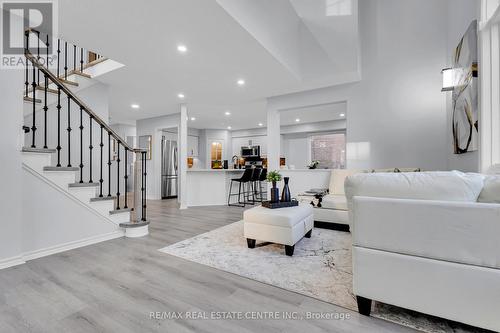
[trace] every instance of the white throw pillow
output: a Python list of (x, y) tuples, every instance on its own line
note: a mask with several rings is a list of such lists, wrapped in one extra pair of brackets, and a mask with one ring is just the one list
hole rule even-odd
[(466, 174), (458, 171), (452, 171), (449, 172), (387, 173), (357, 174), (347, 178), (345, 184), (346, 197), (350, 203), (353, 196), (362, 196), (392, 198), (411, 199), (434, 200), (476, 202), (483, 187), (483, 175), (470, 173)]
[(484, 178), (484, 185), (477, 202), (488, 203), (500, 203), (500, 175), (489, 175)]

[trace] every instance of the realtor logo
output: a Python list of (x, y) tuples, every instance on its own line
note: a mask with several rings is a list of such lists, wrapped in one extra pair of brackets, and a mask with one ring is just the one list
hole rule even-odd
[(56, 22), (57, 18), (57, 2), (54, 0), (45, 0), (41, 1), (33, 0), (28, 2), (22, 1), (11, 0), (0, 2), (2, 10), (2, 31), (1, 35), (2, 55), (1, 68), (18, 68), (24, 65), (24, 50), (26, 43), (26, 37), (25, 33), (28, 29), (32, 31), (29, 38), (29, 49), (35, 55), (39, 50), (40, 54), (46, 55), (48, 50), (48, 54), (53, 55), (54, 47), (53, 36), (57, 36), (57, 26)]

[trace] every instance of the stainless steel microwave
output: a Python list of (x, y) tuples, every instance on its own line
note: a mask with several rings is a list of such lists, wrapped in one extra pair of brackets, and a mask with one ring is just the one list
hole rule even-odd
[(254, 157), (260, 157), (260, 146), (244, 146), (242, 147), (241, 148), (241, 155), (243, 158)]

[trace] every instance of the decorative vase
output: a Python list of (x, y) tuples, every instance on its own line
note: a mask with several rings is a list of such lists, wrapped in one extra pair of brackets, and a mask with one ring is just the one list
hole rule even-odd
[(272, 183), (273, 187), (271, 189), (271, 202), (274, 203), (279, 202), (279, 190), (276, 186), (276, 182), (274, 180)]
[(289, 177), (284, 177), (284, 185), (282, 193), (281, 200), (283, 202), (290, 202), (291, 200), (291, 196), (288, 183), (289, 181)]

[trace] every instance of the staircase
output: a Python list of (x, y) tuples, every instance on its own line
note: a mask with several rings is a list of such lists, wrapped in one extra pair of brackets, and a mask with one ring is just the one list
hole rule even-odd
[[(31, 29), (25, 32), (25, 79), (24, 86), (25, 144), (22, 150), (23, 169), (64, 194), (101, 218), (105, 222), (112, 223), (128, 237), (140, 237), (148, 234), (148, 222), (146, 214), (146, 150), (136, 149), (130, 145), (77, 96), (79, 89), (92, 85), (92, 69), (106, 62), (108, 59), (60, 39), (54, 40), (47, 34)], [(51, 44), (57, 45), (56, 57), (51, 57), (49, 50)]]

